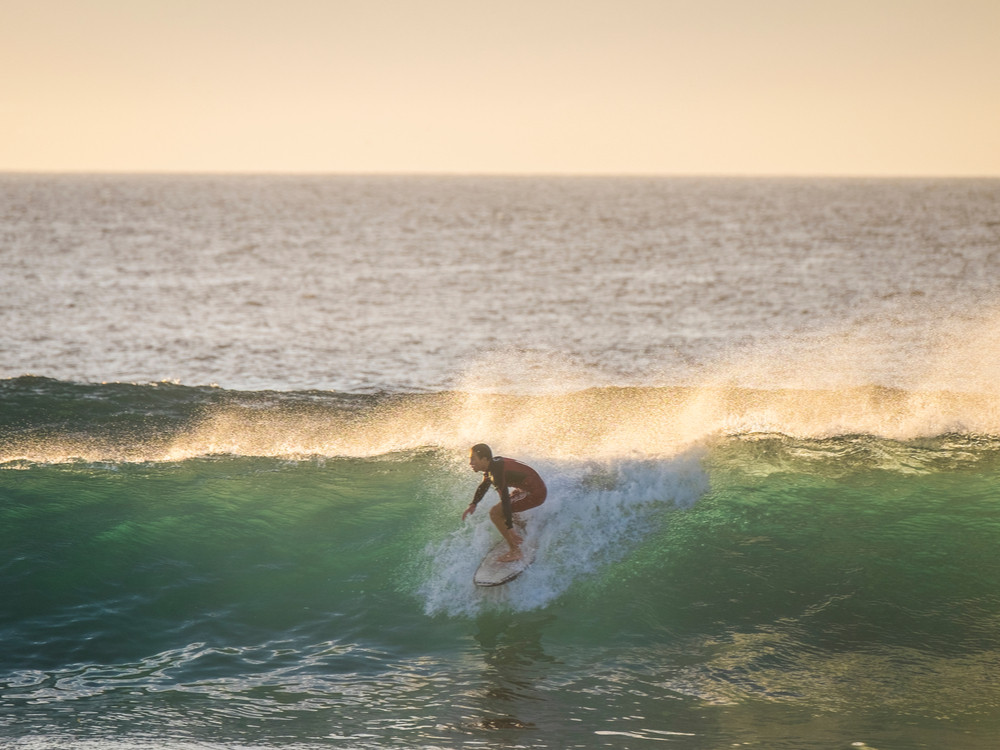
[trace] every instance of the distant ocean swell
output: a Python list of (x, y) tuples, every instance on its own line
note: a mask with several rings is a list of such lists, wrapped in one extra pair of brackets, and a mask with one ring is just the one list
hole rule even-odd
[[(598, 739), (633, 748), (660, 738), (690, 749), (712, 745), (713, 735), (695, 715), (707, 705), (743, 709), (782, 706), (808, 721), (815, 748), (830, 739), (817, 717), (843, 713), (877, 727), (881, 710), (925, 722), (928, 704), (976, 736), (990, 737), (1000, 698), (993, 675), (999, 666), (1000, 430), (994, 429), (997, 403), (991, 394), (916, 393), (876, 388), (832, 392), (607, 387), (560, 395), (465, 393), (356, 395), (324, 392), (240, 392), (175, 385), (82, 384), (27, 377), (0, 382), (4, 407), (0, 436), (0, 575), (7, 602), (0, 619), (5, 651), (0, 671), (0, 726), (8, 738), (48, 736), (51, 746), (75, 736), (228, 743), (341, 742), (350, 747), (441, 747), (501, 734), (588, 747)], [(482, 438), (540, 468), (551, 498), (528, 519), (539, 559), (519, 581), (492, 593), (474, 590), (470, 575), (496, 535), (482, 511), (463, 524), (460, 515), (477, 481), (466, 465), (468, 444)], [(719, 726), (715, 738), (749, 732), (745, 715), (738, 731)], [(671, 722), (657, 721), (665, 705), (674, 706)]]

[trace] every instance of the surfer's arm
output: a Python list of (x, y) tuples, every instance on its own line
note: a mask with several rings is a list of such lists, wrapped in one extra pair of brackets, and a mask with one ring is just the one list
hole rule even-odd
[(490, 475), (487, 473), (484, 477), (483, 481), (476, 489), (473, 500), (463, 514), (463, 520), (470, 514), (474, 512), (479, 502), (483, 499), (491, 484)]

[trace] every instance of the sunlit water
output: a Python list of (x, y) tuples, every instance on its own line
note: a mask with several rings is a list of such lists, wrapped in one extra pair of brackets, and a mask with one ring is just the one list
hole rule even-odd
[[(768, 367), (758, 381), (839, 377), (862, 384), (919, 385), (921, 380), (993, 382), (996, 371), (968, 372), (969, 346), (984, 334), (996, 346), (997, 269), (1000, 265), (1000, 183), (994, 180), (882, 181), (826, 180), (430, 178), (78, 177), (0, 177), (4, 266), (2, 375), (39, 374), (66, 380), (213, 383), (232, 388), (437, 389), (459, 386), (484, 355), (509, 352), (492, 379), (546, 379), (560, 388), (590, 384), (672, 384), (731, 367), (744, 355)], [(733, 376), (754, 378), (744, 364)]]
[[(44, 177), (0, 176), (0, 316), (0, 574), (6, 602), (0, 613), (0, 741), (13, 748), (594, 748), (893, 748), (941, 747), (992, 750), (1000, 733), (1000, 562), (1000, 314), (1000, 181), (270, 177)], [(518, 581), (489, 592), (471, 586), (475, 566), (497, 535), (482, 511), (460, 522), (478, 478), (467, 467), (467, 446), (481, 440), (538, 468), (550, 489), (547, 503), (525, 516), (538, 559)]]

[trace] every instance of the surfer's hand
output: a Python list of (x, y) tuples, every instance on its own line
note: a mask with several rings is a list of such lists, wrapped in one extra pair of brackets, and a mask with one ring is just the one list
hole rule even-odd
[(475, 513), (476, 505), (471, 503), (468, 507), (464, 512), (462, 518), (463, 522), (470, 514)]

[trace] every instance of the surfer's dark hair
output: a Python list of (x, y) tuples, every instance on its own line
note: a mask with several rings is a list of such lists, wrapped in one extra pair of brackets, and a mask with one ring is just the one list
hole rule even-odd
[(492, 450), (487, 444), (481, 443), (473, 446), (471, 451), (481, 458), (492, 460)]

